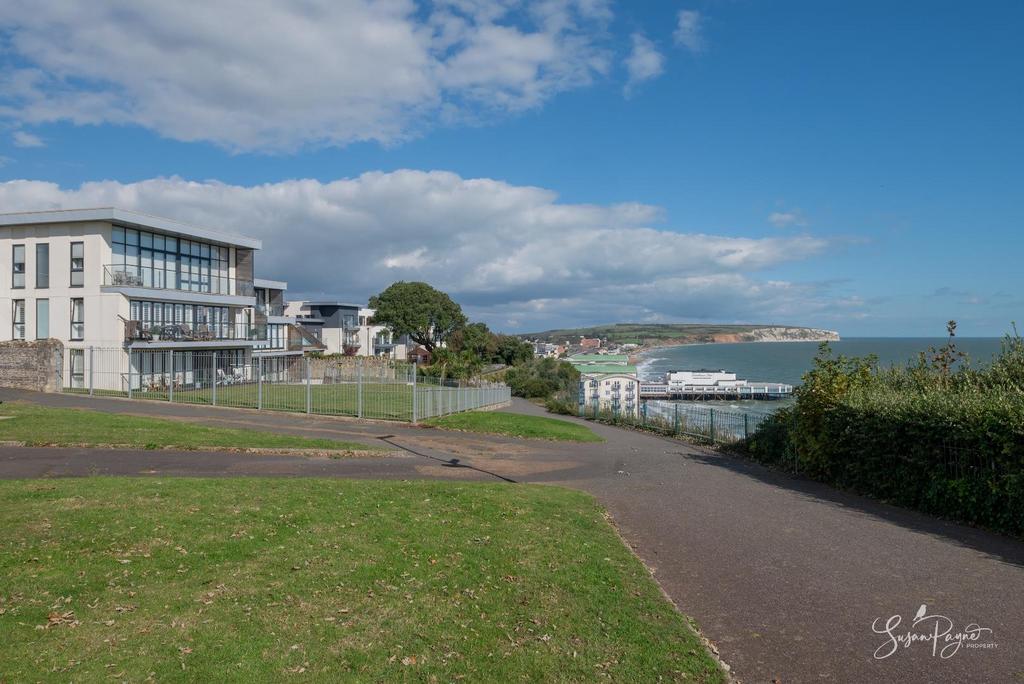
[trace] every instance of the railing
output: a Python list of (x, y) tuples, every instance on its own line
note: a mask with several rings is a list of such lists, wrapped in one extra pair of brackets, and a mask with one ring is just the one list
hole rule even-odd
[(184, 291), (194, 293), (251, 297), (255, 296), (253, 281), (231, 278), (207, 272), (192, 273), (175, 269), (164, 269), (152, 267), (117, 265), (104, 265), (103, 285), (109, 287), (129, 287), (149, 289)]
[(203, 350), (66, 347), (61, 379), (63, 391), (102, 396), (114, 396), (184, 403), (416, 422), (451, 413), (500, 406), (512, 400), (508, 385), (487, 382), (467, 383), (419, 377), (415, 365), (396, 362), (383, 363), (352, 359), (341, 362), (335, 359), (289, 356), (246, 358), (229, 350)]
[(257, 311), (265, 316), (284, 316), (284, 307), (280, 305), (273, 305), (257, 304), (256, 309)]
[(596, 400), (586, 404), (580, 404), (578, 413), (581, 417), (648, 430), (668, 435), (685, 436), (715, 443), (732, 443), (745, 439), (754, 433), (760, 425), (771, 414), (728, 410), (705, 406), (666, 401), (646, 401), (641, 403), (639, 415), (633, 415), (632, 405), (627, 402), (625, 412), (613, 405), (609, 408)]
[(149, 325), (137, 320), (123, 319), (125, 327), (125, 341), (130, 342), (149, 342), (164, 341), (187, 342), (218, 341), (265, 341), (267, 337), (267, 326), (251, 326), (243, 323), (227, 324), (182, 324), (176, 323)]

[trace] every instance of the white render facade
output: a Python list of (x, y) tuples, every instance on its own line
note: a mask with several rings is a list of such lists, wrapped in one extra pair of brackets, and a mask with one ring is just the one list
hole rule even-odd
[(583, 371), (580, 381), (580, 413), (593, 412), (596, 407), (600, 411), (609, 412), (622, 416), (638, 417), (640, 411), (639, 390), (640, 382), (635, 375), (627, 373), (599, 374), (589, 374)]
[(162, 368), (166, 352), (178, 353), (183, 368), (175, 382), (196, 384), (200, 381), (188, 354), (205, 350), (228, 366), (242, 366), (250, 360), (254, 343), (266, 335), (254, 325), (252, 313), (255, 302), (253, 287), (254, 252), (262, 246), (258, 239), (191, 226), (162, 218), (114, 208), (98, 208), (0, 214), (0, 340), (58, 338), (64, 345), (73, 368), (88, 347), (122, 350), (129, 378), (105, 378), (106, 384), (145, 386), (147, 376)]

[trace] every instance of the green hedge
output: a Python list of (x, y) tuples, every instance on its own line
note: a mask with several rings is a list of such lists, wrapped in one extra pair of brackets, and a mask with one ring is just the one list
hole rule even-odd
[(753, 459), (840, 487), (918, 510), (1018, 535), (1024, 534), (1024, 393), (1017, 370), (1007, 371), (1005, 361), (1021, 351), (1020, 338), (1009, 338), (1000, 363), (987, 370), (938, 368), (925, 362), (909, 369), (876, 369), (873, 359), (833, 359), (825, 352), (797, 392), (797, 404), (774, 415), (741, 447)]

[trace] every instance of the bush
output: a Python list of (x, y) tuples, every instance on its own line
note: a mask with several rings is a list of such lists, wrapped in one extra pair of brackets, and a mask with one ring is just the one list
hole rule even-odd
[(575, 396), (578, 389), (579, 373), (570, 363), (551, 358), (532, 359), (506, 370), (505, 381), (510, 387), (514, 396), (529, 398), (548, 398), (558, 394)]
[(949, 344), (922, 355), (916, 366), (879, 369), (874, 359), (833, 358), (827, 344), (822, 345), (813, 370), (804, 376), (804, 385), (796, 390), (794, 407), (777, 412), (741, 447), (752, 458), (838, 486), (919, 510), (1016, 534), (1024, 533), (1024, 345), (1016, 333), (1005, 338), (1002, 353), (985, 369), (974, 369), (955, 348), (952, 324)]

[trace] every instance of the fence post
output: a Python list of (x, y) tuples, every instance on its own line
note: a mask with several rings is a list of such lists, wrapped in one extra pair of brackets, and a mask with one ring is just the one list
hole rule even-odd
[(413, 376), (412, 383), (412, 424), (417, 424), (417, 407), (416, 403), (417, 395), (417, 378), (418, 374), (417, 361), (414, 361), (412, 367), (412, 372)]
[(357, 417), (362, 419), (363, 413), (363, 366), (362, 359), (358, 357), (357, 362)]
[(749, 429), (748, 420), (748, 414), (744, 413), (743, 415), (744, 421), (744, 439), (748, 438)]
[(168, 353), (170, 363), (169, 368), (168, 396), (168, 401), (173, 403), (174, 397), (174, 384), (175, 380), (174, 371), (174, 354), (173, 350), (169, 350)]
[(263, 388), (263, 357), (259, 356), (257, 359), (258, 383), (257, 406), (257, 410), (262, 410)]
[(91, 397), (94, 393), (94, 347), (90, 345), (89, 350), (89, 394)]
[(132, 378), (132, 352), (129, 348), (128, 353), (128, 359), (129, 363), (128, 372), (128, 386), (127, 395), (129, 399), (133, 399)]
[(305, 357), (306, 392), (306, 413), (311, 414), (311, 377), (309, 357)]
[(217, 402), (217, 361), (216, 356), (217, 352), (210, 352), (211, 357), (210, 361), (211, 369), (211, 397), (212, 405), (216, 406)]
[(709, 407), (710, 421), (710, 437), (712, 444), (715, 440), (715, 434), (714, 409)]
[(677, 402), (674, 406), (674, 411), (673, 430), (674, 434), (678, 435), (680, 431), (679, 410), (679, 405)]

